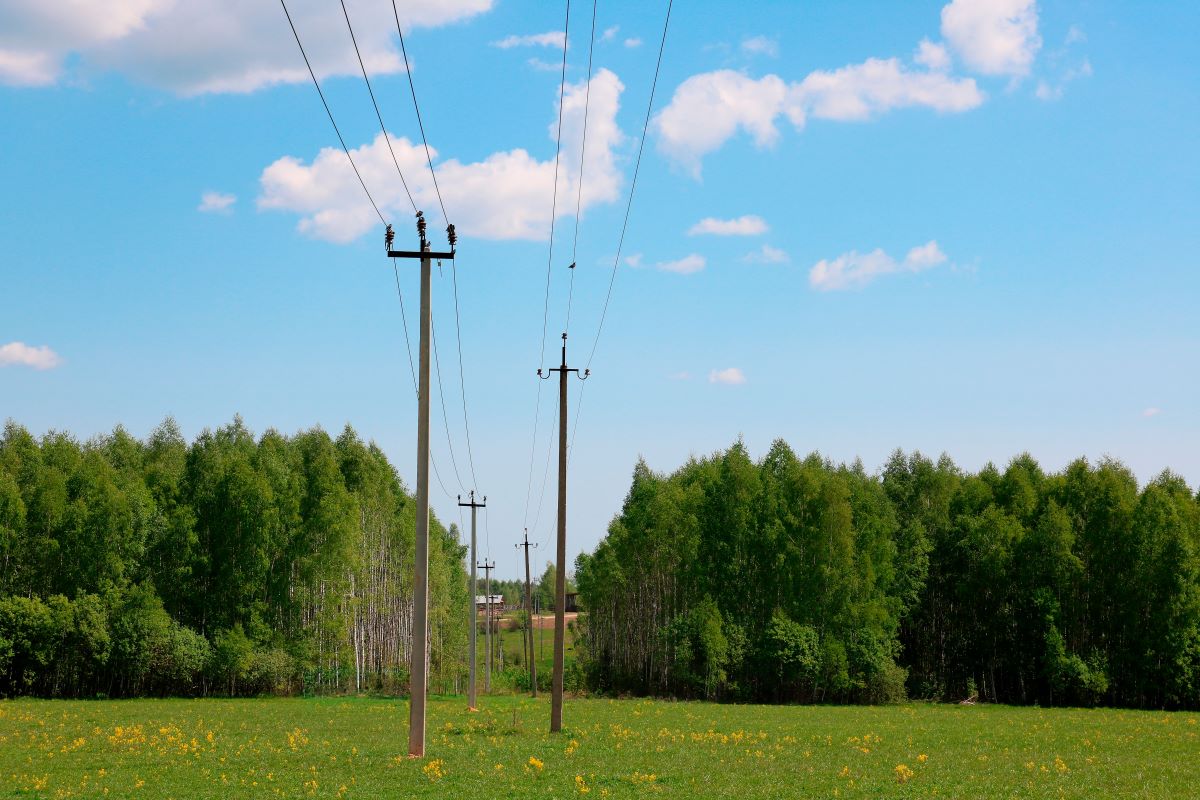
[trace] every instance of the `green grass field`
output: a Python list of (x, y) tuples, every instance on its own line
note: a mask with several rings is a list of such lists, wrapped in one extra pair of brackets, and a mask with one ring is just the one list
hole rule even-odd
[(479, 713), (467, 713), (463, 697), (431, 699), (427, 758), (406, 759), (407, 703), (381, 699), (54, 701), (0, 701), (0, 797), (78, 797), (211, 798), (239, 797), (484, 798), (521, 797), (737, 797), (1182, 798), (1200, 795), (1200, 727), (1197, 714), (914, 704), (888, 707), (777, 707), (602, 699), (567, 700), (564, 734), (547, 734), (548, 702), (492, 695)]

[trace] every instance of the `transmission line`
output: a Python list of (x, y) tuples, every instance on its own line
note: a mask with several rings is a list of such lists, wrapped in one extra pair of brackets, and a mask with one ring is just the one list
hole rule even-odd
[(285, 0), (280, 0), (284, 11), (313, 83), (316, 88), (331, 123), (358, 180), (382, 224), (387, 224), (379, 208), (364, 181), (361, 174), (339, 129), (310, 63), (302, 44), (296, 28), (287, 8)]
[(565, 331), (569, 332), (575, 272), (577, 261), (577, 249), (580, 226), (580, 218), (588, 125), (590, 105), (590, 87), (592, 78), (597, 4), (597, 0), (593, 0), (593, 8), (588, 56), (588, 66), (585, 93), (585, 111), (580, 153), (579, 175), (577, 189), (577, 199), (574, 229), (574, 234), (570, 272), (569, 290), (566, 316)]
[[(394, 258), (392, 259), (397, 292), (400, 304), (402, 323), (406, 344), (406, 351), (410, 367), (410, 374), (412, 379), (414, 394), (419, 396), (419, 392), (411, 349), (411, 343), (408, 331), (404, 303), (398, 275), (398, 269)], [(430, 460), (435, 476), (440, 487), (448, 499), (452, 499), (450, 494), (446, 488), (437, 467), (436, 461), (431, 452)]]
[(603, 328), (613, 288), (629, 220), (650, 118), (663, 56), (672, 7), (674, 0), (668, 0), (668, 6), (665, 18), (657, 61), (640, 142), (625, 213), (613, 266), (598, 328), (591, 352), (587, 361), (588, 368), (594, 357)]
[(390, 139), (387, 133), (377, 101), (362, 58), (344, 0), (340, 0), (345, 19), (364, 80), (366, 84), (381, 130), (406, 194), (415, 213), (418, 209), (412, 195), (399, 164)]
[[(570, 0), (566, 0), (566, 8), (564, 28), (562, 65), (558, 111), (555, 166), (546, 279), (544, 302), (542, 339), (539, 351), (539, 364), (544, 366), (544, 351), (548, 321), (549, 297), (556, 217), (558, 176), (561, 150), (562, 117), (569, 32)], [(528, 528), (529, 518), (529, 509), (534, 473), (537, 434), (540, 416), (541, 381), (539, 381), (536, 396), (533, 438), (531, 445), (530, 463), (525, 506), (524, 526)]]
[[(409, 62), (396, 2), (392, 0), (394, 18), (400, 43), (412, 100), (427, 160), (427, 164), (444, 219), (449, 226), (450, 220), (440, 190), (429, 147)], [(452, 270), (452, 283), (454, 302), (457, 354), (460, 378), (460, 391), (462, 403), (465, 437), (468, 453), (468, 463), (474, 488), (479, 489), (474, 465), (465, 388), (465, 370), (463, 364), (461, 328), (457, 282), (457, 261)], [(436, 337), (433, 338), (436, 352)], [(441, 380), (439, 366), (439, 387)]]
[(412, 76), (412, 72), (407, 55), (403, 34), (397, 11), (396, 0), (392, 0), (395, 21), (404, 60), (406, 73), (421, 135), (433, 183), (443, 215), (444, 219), (449, 226), (449, 218), (445, 208), (432, 164), (430, 152), (425, 132)]

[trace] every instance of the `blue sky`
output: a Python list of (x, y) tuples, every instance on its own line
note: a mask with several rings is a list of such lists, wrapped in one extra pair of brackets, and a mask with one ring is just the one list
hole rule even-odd
[[(1200, 69), (1194, 57), (1197, 4), (1008, 0), (729, 4), (676, 2), (624, 251), (584, 397), (571, 468), (570, 552), (592, 549), (622, 501), (638, 455), (663, 471), (743, 437), (756, 456), (781, 436), (796, 449), (879, 468), (893, 448), (948, 454), (969, 470), (1028, 451), (1052, 470), (1079, 456), (1120, 458), (1145, 481), (1167, 466), (1200, 485), (1200, 331), (1194, 310), (1200, 293)], [(412, 484), (415, 407), (391, 263), (383, 257), (380, 226), (348, 168), (279, 7), (231, 0), (81, 2), (69, 19), (33, 0), (17, 0), (0, 11), (0, 231), (0, 413), (38, 432), (66, 428), (84, 439), (120, 424), (143, 436), (170, 413), (189, 437), (241, 414), (253, 430), (352, 426), (381, 445)], [(553, 183), (561, 38), (564, 4), (499, 0), (399, 3), (421, 108), (449, 214), (459, 229), (458, 295), (474, 472), (490, 503), (482, 536), (505, 577), (517, 574), (515, 542), (525, 524), (546, 558), (554, 522), (553, 469), (539, 516), (553, 386), (545, 385), (529, 492)], [(599, 2), (569, 360), (586, 363), (613, 265), (666, 4)], [(382, 138), (336, 1), (292, 0), (289, 5), (342, 131), (404, 246), (412, 243), (412, 218)], [(441, 243), (441, 227), (386, 1), (347, 1), (398, 157)], [(545, 363), (556, 362), (568, 291), (591, 3), (572, 3), (562, 157)], [(463, 430), (449, 265), (432, 287), (447, 414), (460, 480), (454, 476), (437, 396), (434, 403), (433, 451), (450, 496), (473, 487)], [(401, 287), (415, 324), (416, 268), (401, 263)], [(435, 484), (434, 511), (457, 522), (457, 509)]]

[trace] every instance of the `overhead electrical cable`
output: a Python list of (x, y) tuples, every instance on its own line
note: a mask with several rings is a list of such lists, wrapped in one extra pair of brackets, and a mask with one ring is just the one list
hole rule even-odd
[(402, 30), (397, 9), (396, 0), (392, 0), (395, 21), (401, 47), (407, 77), (413, 102), (430, 172), (444, 219), (449, 226), (449, 218), (445, 208), (437, 181), (436, 173), (433, 168), (430, 151), (425, 132), (412, 76), (412, 72), (408, 58)]
[[(419, 396), (419, 392), (412, 353), (411, 342), (408, 331), (404, 303), (395, 259), (392, 259), (397, 292), (400, 304), (402, 322), (406, 344), (406, 351), (410, 367), (410, 373), (415, 396)], [(430, 460), (435, 476), (440, 487), (448, 499), (454, 499), (446, 488), (436, 462), (431, 452)]]
[(641, 162), (663, 56), (673, 1), (669, 0), (665, 18), (657, 61), (636, 160), (625, 213), (609, 283), (594, 343), (585, 367), (589, 367), (594, 357), (604, 325), (628, 225)]
[(344, 0), (340, 0), (345, 19), (365, 83), (390, 154), (406, 194), (415, 213), (418, 209), (399, 164), (387, 131), (362, 58)]
[[(450, 221), (438, 183), (424, 126), (401, 25), (395, 0), (392, 1), (393, 12), (413, 104), (432, 181), (445, 222), (449, 227)], [(457, 263), (451, 272), (454, 302), (457, 354), (460, 379), (460, 391), (463, 410), (465, 437), (468, 453), (468, 463), (474, 488), (478, 490), (478, 483), (474, 464), (465, 387), (465, 371), (463, 363), (461, 326), (457, 282)]]
[(381, 222), (386, 225), (387, 223), (363, 179), (361, 174), (339, 129), (310, 63), (299, 36), (286, 5), (286, 0), (281, 0), (282, 6), (313, 83), (316, 88), (331, 123), (356, 176), (366, 195)]
[[(558, 176), (561, 150), (562, 117), (569, 32), (570, 0), (567, 0), (564, 26), (562, 64), (560, 83), (560, 95), (558, 107), (555, 166), (549, 241), (549, 250), (547, 263), (543, 315), (543, 325), (539, 356), (539, 367), (545, 367), (545, 346), (548, 321), (549, 301), (557, 203)], [(525, 506), (524, 527), (529, 526), (529, 511), (535, 467), (535, 458), (540, 415), (541, 381), (538, 381), (530, 459)]]
[(573, 294), (573, 289), (577, 257), (577, 250), (580, 227), (581, 206), (584, 182), (584, 171), (586, 156), (587, 133), (590, 107), (590, 92), (593, 69), (593, 56), (595, 37), (597, 4), (598, 0), (593, 0), (593, 10), (589, 43), (587, 75), (585, 93), (585, 109), (580, 151), (579, 175), (577, 185), (577, 196), (568, 298), (565, 326), (564, 330), (569, 332)]
[[(595, 338), (585, 368), (589, 368), (595, 355), (605, 322), (627, 230), (647, 133), (657, 87), (673, 4), (673, 0), (668, 0), (658, 55), (636, 160), (625, 212), (609, 282)], [(581, 386), (576, 409), (576, 416), (568, 449), (569, 456), (573, 453), (575, 436), (582, 407), (583, 393), (587, 383)]]

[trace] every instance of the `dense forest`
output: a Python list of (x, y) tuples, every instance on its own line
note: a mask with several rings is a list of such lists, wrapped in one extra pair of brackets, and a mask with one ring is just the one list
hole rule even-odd
[(663, 476), (638, 463), (625, 504), (594, 554), (580, 556), (575, 569), (585, 614), (586, 673), (595, 690), (710, 698), (779, 701), (887, 701), (905, 697), (1052, 704), (1110, 704), (1143, 707), (1200, 707), (1200, 500), (1179, 477), (1166, 471), (1141, 489), (1131, 472), (1116, 461), (1078, 462), (1049, 475), (1025, 454), (1001, 471), (990, 465), (971, 475), (951, 462), (896, 452), (878, 476), (858, 465), (836, 466), (815, 454), (801, 460), (781, 440), (756, 464), (741, 443)]
[[(270, 430), (257, 439), (237, 420), (187, 444), (174, 421), (166, 420), (143, 443), (121, 429), (82, 444), (66, 434), (51, 433), (39, 439), (10, 421), (0, 440), (0, 695), (32, 693), (51, 696), (406, 690), (410, 641), (415, 504), (383, 453), (347, 428), (335, 440), (318, 428), (289, 437)], [(452, 690), (461, 676), (468, 626), (465, 551), (453, 526), (447, 529), (433, 518), (430, 536), (431, 689)]]

